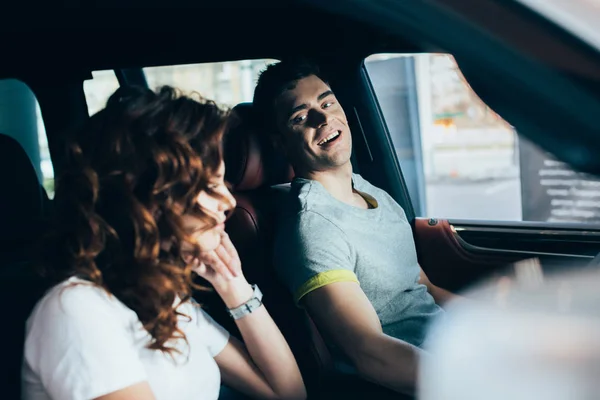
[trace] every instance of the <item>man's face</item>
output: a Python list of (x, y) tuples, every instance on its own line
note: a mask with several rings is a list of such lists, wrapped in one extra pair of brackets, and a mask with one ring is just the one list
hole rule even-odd
[(275, 101), (275, 109), (277, 126), (282, 138), (282, 143), (289, 159), (297, 172), (313, 172), (328, 171), (347, 164), (350, 160), (352, 144), (351, 136), (345, 113), (328, 85), (316, 76), (312, 75), (297, 81), (295, 88), (282, 93)]

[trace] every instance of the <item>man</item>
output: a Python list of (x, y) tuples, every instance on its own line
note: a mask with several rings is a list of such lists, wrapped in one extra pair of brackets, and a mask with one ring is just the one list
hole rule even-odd
[(428, 324), (443, 312), (437, 304), (447, 301), (453, 294), (431, 284), (418, 264), (412, 232), (403, 210), (387, 193), (373, 186), (357, 174), (353, 174), (350, 160), (352, 147), (351, 134), (344, 111), (317, 67), (309, 63), (280, 62), (269, 66), (260, 76), (254, 95), (254, 106), (260, 119), (273, 134), (274, 143), (285, 152), (296, 174), (279, 226), (274, 257), (277, 273), (293, 294), (299, 305), (306, 308), (338, 359), (347, 362), (363, 377), (399, 392), (413, 393), (416, 382), (417, 365)]

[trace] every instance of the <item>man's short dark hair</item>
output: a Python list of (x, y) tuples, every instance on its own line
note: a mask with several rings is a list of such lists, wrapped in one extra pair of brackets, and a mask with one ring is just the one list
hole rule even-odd
[(287, 90), (294, 89), (298, 81), (309, 76), (314, 75), (327, 83), (318, 66), (314, 63), (305, 59), (298, 60), (290, 60), (268, 65), (266, 69), (261, 72), (254, 92), (253, 103), (253, 108), (258, 121), (263, 128), (267, 129), (269, 134), (272, 135), (277, 133), (276, 118), (274, 107), (274, 103), (277, 97)]

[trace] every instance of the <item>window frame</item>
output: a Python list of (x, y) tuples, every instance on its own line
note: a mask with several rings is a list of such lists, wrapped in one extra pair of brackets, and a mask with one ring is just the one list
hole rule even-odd
[[(444, 217), (424, 214), (420, 216), (413, 206), (412, 196), (410, 192), (399, 160), (396, 153), (392, 137), (380, 103), (369, 75), (365, 61), (371, 53), (361, 61), (362, 84), (366, 90), (367, 98), (365, 103), (369, 105), (368, 109), (362, 111), (367, 113), (376, 114), (377, 118), (373, 121), (378, 125), (378, 129), (374, 129), (373, 134), (378, 135), (378, 140), (391, 146), (388, 156), (393, 162), (393, 175), (398, 175), (397, 181), (390, 183), (399, 189), (402, 194), (401, 202), (395, 198), (405, 210), (408, 219), (414, 224), (414, 218), (420, 218), (443, 219), (448, 221), (453, 225), (459, 226), (463, 229), (484, 229), (488, 227), (520, 230), (527, 229), (550, 233), (550, 231), (567, 232), (577, 231), (594, 237), (600, 232), (600, 222), (595, 223), (575, 222), (560, 222), (505, 220), (475, 218), (471, 219), (465, 218)], [(521, 169), (519, 164), (519, 182), (521, 182)], [(397, 52), (395, 54), (411, 54)], [(514, 132), (521, 138), (517, 131)], [(521, 208), (524, 205), (521, 200)]]

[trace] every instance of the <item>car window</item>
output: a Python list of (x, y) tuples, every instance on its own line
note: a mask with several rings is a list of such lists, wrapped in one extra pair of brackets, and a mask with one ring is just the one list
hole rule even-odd
[(598, 29), (598, 23), (600, 20), (600, 2), (597, 0), (573, 0), (569, 1), (561, 0), (517, 0), (543, 16), (555, 22), (597, 48), (600, 49), (600, 32)]
[(600, 224), (600, 181), (596, 178), (574, 171), (517, 134), (514, 128), (479, 99), (464, 78), (452, 56), (445, 54), (420, 54), (416, 55), (378, 54), (366, 58), (365, 66), (392, 140), (417, 216), (463, 219), (568, 223), (577, 222)]
[(252, 101), (253, 92), (259, 74), (268, 64), (278, 61), (270, 59), (255, 59), (238, 61), (165, 66), (143, 68), (149, 87), (153, 89), (163, 85), (169, 85), (180, 89), (186, 92), (196, 91), (206, 98), (211, 99), (220, 104), (232, 107), (239, 103)]
[(0, 80), (0, 133), (10, 136), (17, 140), (29, 157), (36, 171), (39, 180), (43, 185), (49, 197), (53, 199), (54, 191), (54, 171), (48, 148), (48, 144), (44, 124), (36, 97), (29, 87), (24, 83), (15, 79)]
[(83, 85), (89, 116), (93, 115), (104, 108), (108, 99), (119, 87), (119, 83), (113, 70), (102, 70), (98, 71), (92, 71), (92, 79), (85, 80)]

